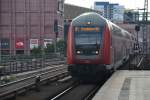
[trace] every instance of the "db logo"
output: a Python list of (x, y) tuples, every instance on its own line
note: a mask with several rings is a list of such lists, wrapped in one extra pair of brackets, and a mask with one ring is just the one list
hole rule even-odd
[(24, 43), (20, 41), (16, 43), (16, 46), (17, 48), (25, 46), (24, 45)]
[(23, 42), (17, 42), (16, 45), (19, 46), (23, 46), (24, 45)]

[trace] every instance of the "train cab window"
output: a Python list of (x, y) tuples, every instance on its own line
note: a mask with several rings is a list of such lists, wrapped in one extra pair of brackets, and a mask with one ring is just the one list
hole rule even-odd
[(98, 29), (96, 28), (95, 27), (96, 31), (95, 32), (94, 27), (93, 29), (91, 28), (90, 30), (90, 28), (87, 30), (85, 30), (86, 29), (88, 28), (84, 28), (84, 30), (83, 29), (82, 30), (75, 28), (75, 34), (74, 32), (75, 36), (75, 43), (76, 47), (83, 47), (81, 48), (86, 47), (88, 47), (86, 46), (93, 48), (94, 47), (95, 48), (100, 47), (101, 42), (102, 38), (102, 33), (103, 29), (102, 31), (103, 28), (99, 29), (99, 32), (98, 30), (97, 32)]
[(94, 43), (100, 44), (100, 35), (97, 33), (87, 33), (89, 34), (85, 33), (76, 33), (75, 39), (76, 41), (75, 40), (76, 44), (96, 44)]

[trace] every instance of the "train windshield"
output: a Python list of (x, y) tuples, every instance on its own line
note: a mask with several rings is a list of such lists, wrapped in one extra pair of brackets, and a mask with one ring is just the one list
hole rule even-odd
[[(99, 48), (101, 43), (102, 32), (103, 31), (98, 28), (100, 27), (95, 27), (89, 28), (83, 27), (85, 28), (81, 28), (77, 30), (76, 28), (75, 31), (75, 42), (76, 48), (91, 48), (89, 47), (94, 48)], [(101, 29), (103, 29), (102, 27)]]

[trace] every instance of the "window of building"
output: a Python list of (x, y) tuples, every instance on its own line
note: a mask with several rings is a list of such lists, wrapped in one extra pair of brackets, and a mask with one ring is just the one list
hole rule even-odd
[(24, 50), (16, 50), (16, 54), (24, 54)]
[(10, 53), (10, 51), (8, 50), (2, 50), (1, 53), (3, 55), (9, 55)]

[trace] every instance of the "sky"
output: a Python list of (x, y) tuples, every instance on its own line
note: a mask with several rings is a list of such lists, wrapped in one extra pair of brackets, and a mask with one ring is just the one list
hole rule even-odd
[(65, 0), (65, 3), (76, 5), (84, 7), (90, 8), (94, 6), (94, 2), (97, 1), (109, 1), (111, 3), (120, 3), (118, 4), (123, 5), (126, 7), (124, 8), (135, 9), (141, 8), (140, 9), (144, 7), (144, 0)]

